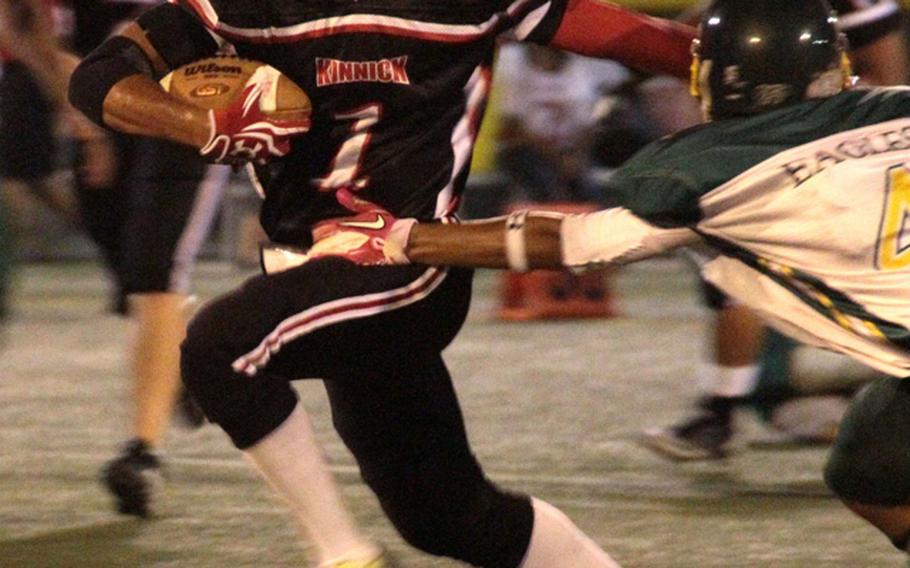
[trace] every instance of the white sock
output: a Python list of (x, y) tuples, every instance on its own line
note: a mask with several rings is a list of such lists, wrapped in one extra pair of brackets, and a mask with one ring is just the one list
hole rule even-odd
[(258, 443), (243, 452), (277, 493), (289, 503), (304, 540), (313, 545), (317, 564), (330, 566), (334, 563), (350, 560), (368, 560), (380, 555), (380, 549), (360, 532), (343, 503), (337, 487), (329, 471), (321, 449), (316, 441), (310, 420), (299, 402), (287, 420)]
[(758, 381), (759, 365), (747, 365), (735, 367), (722, 366), (715, 363), (703, 363), (698, 375), (700, 388), (703, 394), (710, 396), (733, 398), (731, 397), (745, 397), (752, 393)]
[(534, 524), (528, 550), (520, 568), (620, 568), (620, 566), (595, 543), (575, 526), (567, 516), (553, 506), (535, 498), (531, 498), (534, 511)]

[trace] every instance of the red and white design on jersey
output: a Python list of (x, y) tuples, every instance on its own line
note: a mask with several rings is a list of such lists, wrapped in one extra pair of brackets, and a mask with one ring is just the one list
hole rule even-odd
[(550, 1), (540, 5), (534, 0), (516, 0), (503, 12), (494, 13), (487, 21), (476, 24), (444, 24), (421, 20), (366, 13), (329, 17), (281, 27), (255, 28), (240, 27), (228, 24), (222, 21), (210, 0), (168, 0), (172, 2), (189, 6), (212, 31), (230, 41), (244, 41), (258, 43), (286, 43), (314, 39), (342, 34), (363, 33), (373, 33), (414, 38), (427, 41), (462, 43), (471, 42), (501, 31), (505, 19), (522, 20), (531, 13), (528, 21), (524, 21), (517, 27), (515, 36), (520, 40), (530, 34), (549, 9)]
[[(214, 0), (170, 0), (195, 16), (210, 32), (232, 42), (239, 55), (273, 63), (311, 95), (314, 107), (314, 128), (283, 162), (256, 172), (266, 197), (264, 222), (274, 240), (287, 244), (302, 243), (311, 223), (343, 214), (333, 196), (335, 189), (354, 189), (399, 215), (427, 218), (451, 214), (462, 192), (490, 86), (492, 56), (498, 35), (525, 38), (543, 24), (555, 30), (564, 7), (560, 0), (493, 0), (442, 10), (448, 3), (437, 0), (424, 3), (375, 2), (362, 9), (358, 3), (340, 4), (331, 11), (312, 6), (275, 4), (288, 7), (265, 28), (261, 18), (251, 16), (265, 9), (255, 2)], [(293, 52), (284, 46), (295, 41)]]
[[(597, 55), (603, 49), (623, 59), (641, 48), (652, 67), (688, 69), (690, 32), (595, 0), (481, 0), (453, 3), (449, 0), (382, 0), (325, 4), (279, 0), (169, 0), (180, 26), (187, 24), (185, 18), (197, 21), (213, 35), (232, 43), (239, 56), (269, 62), (305, 90), (313, 100), (313, 129), (294, 143), (287, 157), (255, 171), (265, 198), (262, 221), (272, 241), (302, 248), (310, 244), (310, 225), (345, 213), (334, 198), (334, 191), (348, 187), (399, 216), (426, 219), (451, 214), (464, 188), (479, 127), (489, 93), (493, 56), (500, 37), (547, 43), (559, 38), (558, 46)], [(607, 28), (608, 41), (592, 40)], [(626, 31), (637, 41), (625, 42)]]
[(458, 204), (458, 195), (456, 191), (456, 185), (459, 175), (468, 167), (479, 130), (482, 118), (482, 113), (490, 92), (492, 81), (492, 68), (481, 66), (476, 68), (464, 90), (466, 103), (465, 112), (453, 130), (451, 141), (454, 158), (452, 176), (443, 190), (438, 194), (435, 211), (435, 217), (440, 218), (455, 214)]

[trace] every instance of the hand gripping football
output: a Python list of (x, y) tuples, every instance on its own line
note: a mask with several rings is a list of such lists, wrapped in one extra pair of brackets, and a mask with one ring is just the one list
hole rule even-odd
[(240, 96), (251, 77), (258, 72), (260, 77), (265, 76), (269, 87), (263, 90), (259, 110), (268, 117), (281, 120), (291, 120), (308, 119), (311, 112), (311, 101), (302, 89), (278, 70), (262, 62), (235, 57), (213, 57), (192, 62), (173, 70), (160, 81), (163, 88), (173, 95), (198, 107), (209, 110), (221, 110), (227, 108)]
[(176, 69), (161, 81), (163, 88), (176, 97), (208, 111), (210, 136), (208, 140), (200, 149), (200, 153), (207, 161), (236, 165), (247, 163), (263, 164), (287, 155), (291, 148), (291, 139), (307, 132), (310, 126), (311, 102), (304, 91), (276, 69), (264, 63), (237, 58), (221, 57), (196, 61)]

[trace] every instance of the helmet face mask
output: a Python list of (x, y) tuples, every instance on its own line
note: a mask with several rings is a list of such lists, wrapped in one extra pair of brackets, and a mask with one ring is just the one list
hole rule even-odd
[(837, 18), (824, 0), (716, 0), (705, 13), (700, 28), (700, 38), (692, 42), (693, 59), (690, 88), (692, 94), (701, 100), (703, 113), (707, 119), (754, 114), (806, 99), (831, 96), (853, 85), (852, 73), (846, 54), (846, 39), (836, 28)]

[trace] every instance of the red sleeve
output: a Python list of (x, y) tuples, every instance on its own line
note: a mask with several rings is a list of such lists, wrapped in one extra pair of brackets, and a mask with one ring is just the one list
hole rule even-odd
[(690, 45), (697, 34), (695, 28), (667, 20), (659, 19), (635, 12), (598, 0), (568, 0), (563, 17), (550, 45), (557, 48), (587, 56), (614, 60), (629, 67), (648, 72), (666, 74), (687, 78), (691, 64)]

